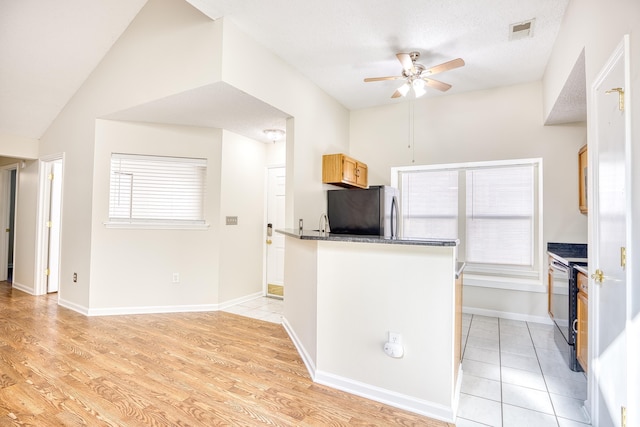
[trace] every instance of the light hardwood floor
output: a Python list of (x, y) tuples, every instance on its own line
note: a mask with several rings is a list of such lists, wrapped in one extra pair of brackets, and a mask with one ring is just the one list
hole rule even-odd
[(34, 297), (11, 288), (10, 284), (0, 281), (0, 425), (73, 426), (257, 426), (355, 425), (452, 426), (447, 424), (312, 383), (295, 348), (281, 325), (222, 312), (86, 317), (57, 305), (57, 295)]

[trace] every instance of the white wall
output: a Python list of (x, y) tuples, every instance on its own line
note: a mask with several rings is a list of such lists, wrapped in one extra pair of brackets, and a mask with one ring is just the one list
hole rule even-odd
[[(219, 58), (217, 44), (220, 27), (186, 3), (162, 0), (150, 0), (40, 139), (40, 156), (65, 152), (64, 195), (61, 247), (61, 274), (60, 293), (70, 305), (87, 308), (90, 303), (91, 234), (93, 217), (92, 206), (94, 150), (96, 135), (95, 122), (98, 117), (145, 102), (216, 81), (220, 74)], [(34, 234), (35, 221), (27, 224), (21, 216), (19, 230), (24, 232), (16, 238), (23, 240)], [(16, 268), (32, 268), (34, 252)], [(21, 191), (21, 197), (33, 199), (37, 197), (36, 191)], [(71, 279), (74, 272), (78, 272), (78, 283), (72, 283)], [(103, 213), (98, 211), (96, 221), (103, 220)], [(27, 273), (17, 272), (22, 277)]]
[[(351, 112), (351, 155), (368, 164), (370, 184), (390, 184), (390, 167), (427, 164), (437, 164), (541, 157), (543, 161), (543, 237), (545, 251), (547, 241), (587, 243), (587, 218), (578, 211), (578, 183), (577, 154), (580, 147), (586, 143), (586, 129), (584, 124), (544, 126), (542, 122), (542, 83), (530, 83), (496, 89), (416, 100), (414, 106), (414, 135), (413, 148), (409, 149), (409, 102), (405, 101), (397, 104)], [(467, 287), (464, 292), (464, 307), (500, 312), (505, 312), (546, 319), (546, 295), (541, 285), (540, 292), (514, 292)], [(546, 284), (546, 274), (541, 273), (542, 284)], [(543, 258), (541, 268), (546, 265)]]
[[(262, 267), (265, 247), (264, 232), (264, 209), (265, 173), (267, 148), (266, 144), (224, 131), (222, 147), (220, 210), (221, 241), (220, 246), (220, 274), (219, 301), (224, 302), (262, 292), (264, 276)], [(230, 226), (225, 225), (225, 216), (238, 216), (238, 225)]]
[[(148, 311), (212, 309), (218, 301), (219, 250), (222, 239), (220, 219), (221, 158), (222, 131), (204, 128), (99, 120), (96, 126), (96, 140), (93, 191), (93, 215), (91, 247), (91, 274), (88, 281), (91, 285), (90, 314), (101, 314), (136, 311), (144, 307)], [(205, 218), (210, 227), (205, 230), (112, 229), (103, 224), (108, 221), (110, 158), (113, 152), (122, 153), (207, 158)], [(180, 273), (180, 284), (172, 284), (172, 273)], [(80, 276), (77, 285), (87, 280)], [(66, 298), (67, 292), (61, 292), (61, 298)]]
[[(308, 224), (317, 222), (321, 213), (326, 210), (323, 185), (321, 179), (322, 155), (333, 152), (348, 152), (349, 136), (349, 111), (281, 60), (244, 34), (229, 20), (224, 19), (223, 80), (292, 116), (287, 125), (287, 165), (286, 193), (287, 201), (287, 227), (293, 227), (301, 217)], [(260, 73), (256, 73), (256, 64), (260, 64)]]
[[(64, 304), (83, 312), (165, 310), (207, 307), (250, 294), (261, 287), (263, 196), (254, 201), (263, 188), (265, 165), (288, 164), (288, 218), (303, 216), (317, 218), (324, 209), (321, 179), (321, 156), (329, 145), (344, 152), (348, 143), (348, 111), (278, 58), (240, 32), (232, 23), (221, 20), (212, 21), (185, 2), (150, 0), (46, 132), (40, 141), (39, 156), (65, 153), (64, 205), (62, 231), (60, 295)], [(209, 203), (211, 229), (206, 232), (181, 231), (105, 230), (106, 167), (110, 151), (120, 151), (137, 149), (150, 154), (201, 155), (218, 165), (217, 181), (211, 183)], [(287, 141), (270, 149), (226, 132), (184, 127), (95, 121), (100, 117), (157, 99), (220, 81), (224, 73), (226, 80), (241, 90), (291, 114), (287, 124)], [(19, 205), (30, 212), (19, 219), (17, 257), (20, 261), (15, 275), (28, 287), (33, 285), (35, 214), (37, 195), (37, 168), (27, 167)], [(254, 181), (235, 167), (247, 153), (239, 148), (251, 149), (249, 161)], [(222, 227), (222, 214), (239, 215), (242, 226), (233, 229)], [(181, 273), (182, 288), (166, 285), (173, 272)], [(117, 254), (111, 253), (125, 241), (128, 247)], [(251, 197), (243, 198), (234, 191), (239, 187)], [(260, 63), (261, 73), (255, 74), (255, 63)], [(78, 283), (72, 283), (73, 272), (78, 274)]]

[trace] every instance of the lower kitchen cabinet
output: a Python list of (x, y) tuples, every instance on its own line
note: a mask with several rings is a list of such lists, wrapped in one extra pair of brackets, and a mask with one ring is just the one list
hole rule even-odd
[(580, 272), (578, 275), (578, 288), (579, 290), (577, 298), (577, 323), (576, 346), (576, 356), (578, 361), (585, 372), (587, 372), (588, 362), (588, 295), (587, 290), (588, 280), (587, 276)]

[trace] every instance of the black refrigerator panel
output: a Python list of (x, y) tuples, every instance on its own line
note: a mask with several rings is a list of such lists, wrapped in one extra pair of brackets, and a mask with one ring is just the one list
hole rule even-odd
[(395, 237), (397, 228), (397, 191), (394, 187), (382, 186), (372, 186), (367, 189), (331, 190), (327, 191), (327, 213), (331, 233), (339, 234), (370, 235), (390, 237)]

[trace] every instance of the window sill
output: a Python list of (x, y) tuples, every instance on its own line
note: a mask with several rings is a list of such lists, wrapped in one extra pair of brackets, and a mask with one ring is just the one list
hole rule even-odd
[(463, 281), (464, 286), (483, 287), (488, 288), (509, 290), (539, 293), (546, 293), (547, 291), (546, 287), (540, 280), (523, 278), (509, 277), (492, 276), (476, 275), (464, 272)]
[(208, 223), (176, 223), (168, 222), (164, 223), (160, 222), (105, 222), (104, 224), (106, 228), (117, 229), (145, 229), (168, 230), (206, 230), (210, 227)]

